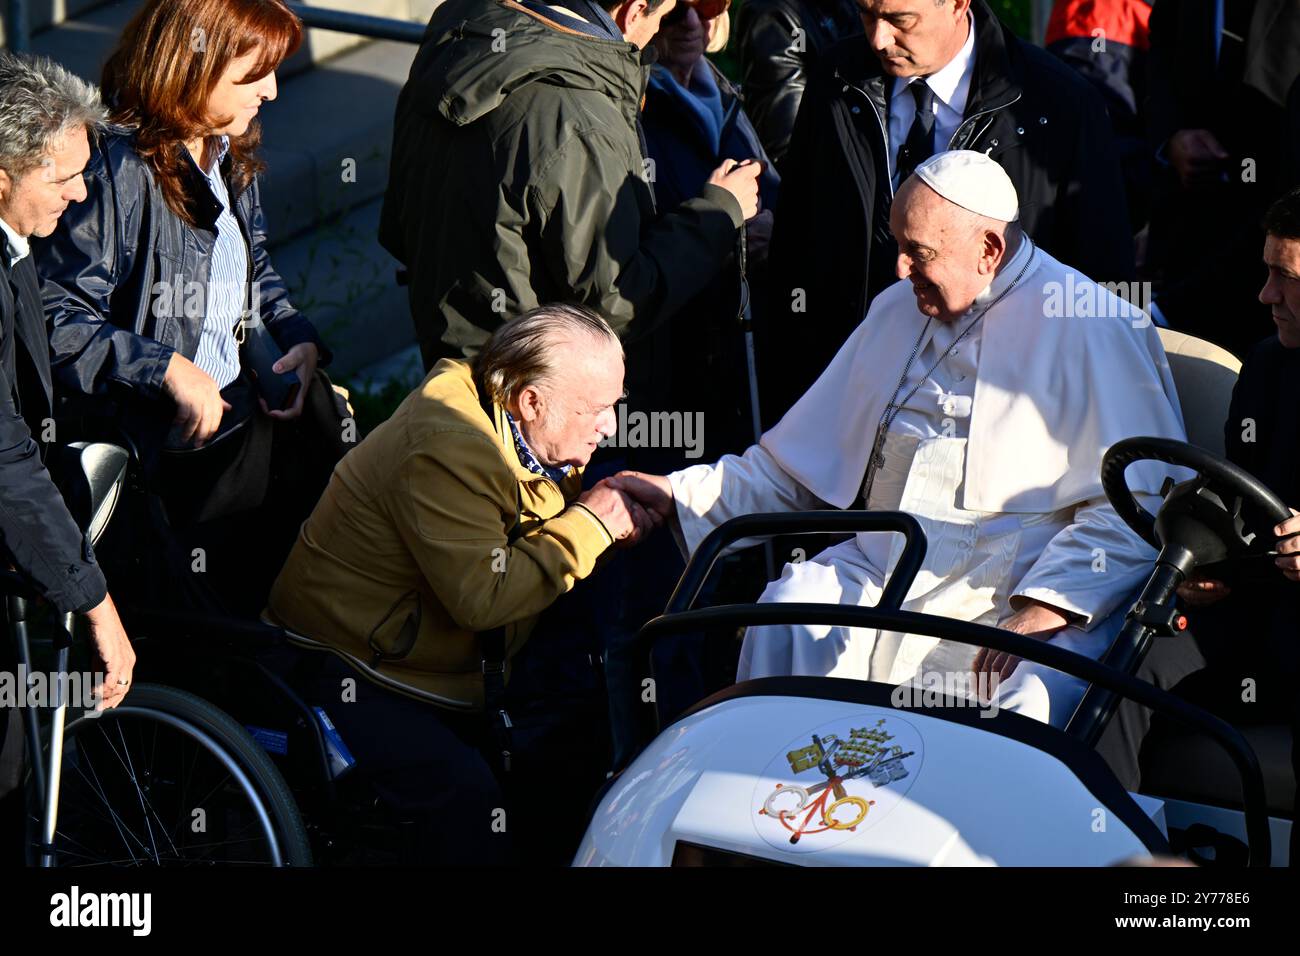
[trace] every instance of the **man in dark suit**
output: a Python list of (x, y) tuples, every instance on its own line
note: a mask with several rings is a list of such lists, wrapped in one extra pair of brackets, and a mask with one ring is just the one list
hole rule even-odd
[[(104, 706), (116, 706), (129, 688), (135, 657), (87, 538), (70, 514), (45, 465), (46, 446), (53, 438), (53, 405), (48, 341), (39, 284), (28, 243), (29, 237), (49, 235), (67, 205), (86, 197), (82, 173), (89, 156), (88, 135), (103, 116), (96, 90), (48, 60), (31, 60), (0, 51), (0, 567), (16, 571), (59, 613), (83, 613), (106, 674), (101, 694)], [(21, 783), (22, 751), (21, 719), (16, 708), (0, 706), (0, 803), (16, 804), (21, 799), (2, 800)], [(6, 635), (0, 641), (0, 671), (12, 672), (15, 661)]]

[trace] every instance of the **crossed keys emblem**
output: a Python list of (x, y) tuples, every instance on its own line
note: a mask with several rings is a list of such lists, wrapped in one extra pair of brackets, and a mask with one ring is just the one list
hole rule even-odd
[(791, 833), (789, 842), (796, 845), (803, 835), (835, 830), (853, 830), (865, 820), (874, 801), (848, 794), (845, 782), (865, 777), (877, 788), (909, 775), (903, 761), (915, 753), (887, 743), (894, 737), (885, 730), (883, 717), (874, 728), (851, 729), (847, 740), (831, 733), (823, 737), (813, 734), (811, 746), (788, 752), (786, 756), (792, 771), (797, 774), (816, 767), (827, 779), (810, 787), (778, 784), (764, 802), (759, 814), (774, 818)]

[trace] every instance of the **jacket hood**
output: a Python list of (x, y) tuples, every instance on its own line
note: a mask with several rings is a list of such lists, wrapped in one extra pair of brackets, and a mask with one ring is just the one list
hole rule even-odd
[(460, 126), (481, 118), (503, 103), (510, 94), (531, 83), (598, 92), (613, 98), (639, 102), (648, 67), (642, 64), (642, 51), (630, 42), (606, 40), (582, 34), (508, 0), (447, 0), (434, 14), (408, 82), (418, 112), (438, 115)]

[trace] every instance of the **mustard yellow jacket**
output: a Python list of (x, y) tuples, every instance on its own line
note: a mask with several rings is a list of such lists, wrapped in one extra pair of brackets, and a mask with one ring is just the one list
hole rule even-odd
[[(503, 409), (493, 404), (491, 418), (484, 412), (467, 363), (443, 359), (387, 421), (344, 457), (301, 533), (271, 592), (267, 616), (307, 644), (339, 652), (368, 678), (444, 706), (467, 710), (482, 708), (483, 680), (475, 633), (505, 625), (508, 657), (520, 649), (539, 613), (591, 572), (613, 538), (595, 515), (576, 501), (582, 477), (575, 471), (558, 484), (521, 466)], [(508, 539), (518, 520), (517, 538)]]

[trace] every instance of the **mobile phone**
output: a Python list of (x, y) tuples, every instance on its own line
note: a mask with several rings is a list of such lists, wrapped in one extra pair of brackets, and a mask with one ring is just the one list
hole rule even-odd
[(241, 361), (254, 373), (256, 389), (270, 410), (284, 410), (290, 408), (296, 400), (301, 384), (296, 371), (274, 372), (274, 365), (284, 355), (261, 321), (245, 322), (245, 336), (241, 351)]

